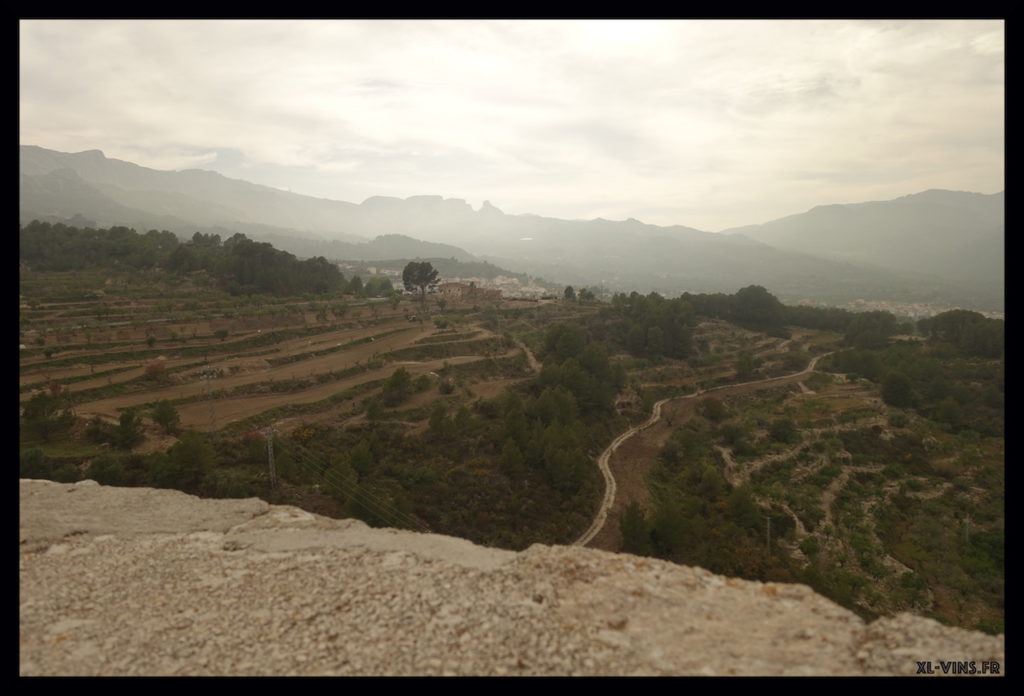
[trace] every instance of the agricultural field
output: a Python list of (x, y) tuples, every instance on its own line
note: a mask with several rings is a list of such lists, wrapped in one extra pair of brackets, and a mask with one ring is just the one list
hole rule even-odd
[[(104, 272), (24, 274), (21, 286), (20, 342), (21, 476), (177, 488), (206, 497), (258, 497), (336, 517), (356, 516), (372, 524), (434, 531), (506, 548), (577, 541), (601, 509), (605, 486), (595, 461), (622, 432), (634, 433), (606, 458), (617, 488), (604, 524), (587, 544), (602, 549), (652, 555), (738, 577), (804, 583), (867, 617), (911, 610), (951, 624), (997, 632), (1003, 628), (1004, 445), (1001, 426), (1001, 360), (963, 357), (910, 336), (892, 345), (851, 351), (842, 332), (798, 327), (768, 333), (694, 312), (678, 300), (619, 298), (618, 305), (564, 301), (439, 302), (432, 298), (360, 298), (349, 295), (237, 296), (215, 289), (203, 274)], [(898, 361), (913, 389), (892, 378), (886, 361)], [(939, 390), (917, 373), (942, 375)]]
[(1002, 631), (1004, 593), (1003, 576), (1004, 445), (1002, 438), (987, 438), (970, 431), (956, 433), (912, 411), (888, 405), (872, 382), (849, 374), (816, 372), (803, 381), (780, 385), (776, 382), (725, 387), (698, 398), (666, 404), (667, 428), (647, 430), (616, 453), (613, 463), (627, 480), (638, 480), (636, 461), (650, 462), (643, 470), (644, 488), (622, 497), (620, 521), (630, 501), (635, 503), (630, 519), (605, 536), (606, 547), (644, 552), (724, 573), (806, 583), (868, 618), (910, 610), (948, 623), (995, 632)]
[[(566, 312), (541, 302), (505, 301), (499, 305), (402, 297), (361, 299), (343, 295), (332, 297), (233, 297), (186, 278), (157, 274), (45, 273), (22, 282), (20, 398), (23, 409), (21, 441), (23, 470), (68, 481), (88, 477), (116, 485), (167, 485), (214, 497), (254, 495), (336, 516), (356, 515), (372, 523), (456, 533), (486, 542), (520, 546), (533, 539), (568, 541), (573, 531), (559, 525), (553, 514), (570, 502), (578, 525), (585, 524), (588, 504), (597, 498), (597, 477), (573, 461), (573, 494), (552, 494), (546, 481), (531, 482), (537, 497), (501, 514), (536, 516), (538, 528), (506, 533), (512, 521), (482, 525), (472, 512), (487, 501), (475, 487), (508, 487), (496, 470), (501, 448), (482, 433), (464, 447), (459, 443), (474, 430), (471, 420), (493, 420), (493, 407), (510, 389), (523, 388), (541, 367), (527, 346), (512, 335), (542, 332)], [(204, 476), (188, 478), (185, 452), (203, 461)], [(442, 509), (441, 503), (465, 495), (472, 497), (467, 510)], [(272, 484), (267, 437), (272, 431), (276, 461)], [(459, 490), (434, 496), (430, 488)], [(182, 459), (177, 469), (163, 460)]]

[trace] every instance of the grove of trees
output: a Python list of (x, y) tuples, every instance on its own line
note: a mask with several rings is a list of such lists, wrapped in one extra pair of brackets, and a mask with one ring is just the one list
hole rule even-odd
[(337, 266), (320, 257), (299, 261), (294, 255), (276, 249), (268, 243), (256, 242), (239, 233), (222, 242), (219, 235), (196, 232), (189, 242), (181, 242), (172, 232), (151, 230), (143, 235), (123, 226), (106, 229), (78, 228), (70, 226), (33, 221), (19, 230), (20, 258), (37, 271), (68, 271), (102, 268), (130, 270), (147, 270), (158, 268), (181, 274), (203, 271), (218, 279), (224, 289), (234, 294), (260, 293), (278, 295), (337, 292), (343, 289), (344, 279)]

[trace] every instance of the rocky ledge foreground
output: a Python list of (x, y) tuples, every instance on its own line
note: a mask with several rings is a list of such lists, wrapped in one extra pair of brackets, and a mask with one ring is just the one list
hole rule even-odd
[(868, 623), (804, 586), (743, 581), (652, 559), (578, 548), (536, 545), (521, 553), (479, 547), (457, 538), (368, 528), (359, 521), (323, 518), (289, 506), (273, 506), (259, 500), (204, 500), (175, 491), (22, 480), (20, 484), (20, 673), (28, 675), (914, 675), (927, 660), (940, 675), (944, 663), (951, 671), (997, 663), (1003, 672), (1004, 638), (952, 628), (919, 617), (904, 615)]

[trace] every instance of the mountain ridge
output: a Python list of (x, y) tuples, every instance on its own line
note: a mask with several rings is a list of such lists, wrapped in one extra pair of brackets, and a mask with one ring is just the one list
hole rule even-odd
[[(103, 226), (127, 224), (168, 229), (186, 237), (199, 228), (233, 230), (297, 253), (329, 256), (335, 252), (358, 253), (337, 243), (362, 244), (385, 235), (402, 235), (430, 244), (445, 244), (474, 258), (557, 282), (647, 293), (730, 292), (753, 283), (768, 287), (783, 300), (838, 304), (858, 299), (927, 302), (983, 309), (1002, 309), (1001, 281), (993, 273), (959, 272), (957, 264), (919, 262), (915, 268), (896, 269), (852, 254), (818, 253), (809, 242), (786, 245), (765, 240), (758, 225), (732, 229), (739, 234), (712, 233), (681, 225), (657, 226), (634, 220), (565, 220), (530, 214), (508, 215), (487, 201), (476, 211), (463, 199), (426, 195), (406, 197), (372, 196), (360, 204), (309, 197), (227, 177), (204, 170), (162, 172), (107, 158), (97, 149), (69, 155), (34, 146), (21, 146), (21, 223), (36, 217), (54, 222), (78, 214)], [(81, 181), (75, 197), (66, 198), (48, 175), (60, 166), (74, 170)], [(1001, 255), (1001, 249), (988, 249), (983, 256), (987, 263)], [(936, 194), (924, 192), (906, 197), (925, 202)], [(829, 206), (815, 208), (814, 216), (831, 216)], [(968, 267), (986, 269), (982, 260)], [(414, 251), (400, 256), (423, 256)]]
[(931, 189), (890, 200), (816, 206), (805, 212), (762, 223), (723, 230), (721, 234), (740, 234), (782, 249), (799, 249), (822, 257), (865, 263), (892, 270), (934, 274), (981, 286), (995, 287), (1003, 285), (1003, 244), (1005, 191), (989, 194), (938, 189)]

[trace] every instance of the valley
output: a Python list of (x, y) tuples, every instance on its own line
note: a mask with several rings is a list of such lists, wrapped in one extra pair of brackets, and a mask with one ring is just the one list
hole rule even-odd
[[(829, 362), (845, 343), (842, 332), (792, 326), (779, 335), (714, 316), (715, 296), (692, 296), (701, 313), (655, 296), (620, 296), (611, 304), (573, 300), (489, 301), (334, 296), (232, 296), (216, 290), (205, 277), (106, 271), (71, 274), (23, 272), (21, 337), (22, 475), (68, 481), (93, 478), (109, 485), (162, 485), (214, 497), (256, 496), (337, 517), (357, 516), (373, 524), (441, 532), (504, 548), (561, 543), (653, 555), (738, 576), (778, 581), (802, 581), (868, 617), (911, 609), (965, 626), (999, 626), (1001, 589), (969, 590), (977, 579), (951, 587), (920, 532), (942, 504), (941, 539), (988, 540), (1002, 531), (1001, 439), (946, 430), (927, 418), (888, 405), (873, 382)], [(47, 429), (28, 420), (49, 399)], [(660, 338), (679, 331), (679, 359)], [(271, 475), (266, 435), (272, 432), (275, 469)], [(733, 540), (713, 551), (705, 544), (714, 536)], [(158, 410), (171, 408), (172, 426), (159, 423)], [(638, 335), (630, 324), (657, 320)], [(974, 546), (953, 553), (980, 559)]]

